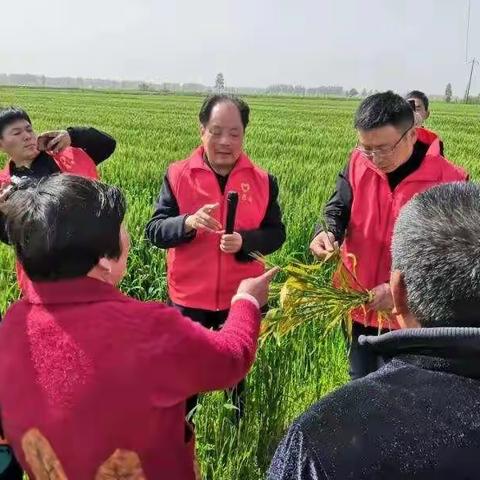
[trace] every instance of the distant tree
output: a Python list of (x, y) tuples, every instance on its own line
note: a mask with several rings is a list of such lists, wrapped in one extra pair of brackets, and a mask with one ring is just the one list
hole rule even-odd
[(300, 95), (304, 96), (306, 91), (305, 87), (301, 85), (295, 85), (294, 88), (294, 94), (296, 95)]
[(149, 91), (150, 89), (150, 88), (149, 84), (145, 82), (140, 82), (142, 83), (139, 83), (138, 87), (140, 91)]
[(366, 97), (368, 96), (368, 93), (365, 87), (362, 91), (361, 96), (365, 98)]
[(451, 83), (448, 83), (445, 90), (445, 101), (447, 102), (451, 102), (452, 96), (453, 95)]
[(219, 92), (223, 92), (225, 88), (225, 82), (223, 73), (218, 73), (216, 77), (215, 86), (215, 91)]
[(359, 92), (354, 88), (353, 88), (349, 90), (347, 96), (350, 97), (354, 97), (359, 95)]

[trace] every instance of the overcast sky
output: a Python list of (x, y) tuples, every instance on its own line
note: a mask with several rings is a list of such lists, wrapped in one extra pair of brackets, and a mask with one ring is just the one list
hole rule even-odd
[[(44, 74), (48, 76), (76, 76), (162, 82), (197, 82), (212, 85), (217, 72), (223, 72), (228, 86), (265, 86), (276, 83), (289, 83), (307, 86), (330, 85), (381, 90), (391, 88), (400, 92), (417, 87), (431, 93), (443, 93), (447, 82), (452, 82), (454, 94), (464, 95), (468, 69), (465, 52), (467, 0), (145, 0), (1, 0), (0, 57), (0, 72)], [(471, 0), (470, 56), (480, 58), (480, 0)], [(473, 92), (480, 93), (480, 66), (473, 81)]]

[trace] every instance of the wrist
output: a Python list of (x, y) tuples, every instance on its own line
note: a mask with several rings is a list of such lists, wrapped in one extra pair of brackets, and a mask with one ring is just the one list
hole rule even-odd
[(260, 310), (260, 305), (257, 299), (252, 295), (245, 292), (241, 292), (234, 295), (231, 301), (232, 306), (236, 301), (243, 300), (247, 301), (251, 303), (259, 310)]
[(185, 233), (191, 233), (194, 229), (193, 225), (191, 224), (191, 220), (192, 216), (187, 214), (185, 217), (184, 223), (184, 227)]

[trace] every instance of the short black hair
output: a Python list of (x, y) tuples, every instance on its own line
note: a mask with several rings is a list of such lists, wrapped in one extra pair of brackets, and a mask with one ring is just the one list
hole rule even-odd
[(361, 103), (356, 113), (355, 118), (354, 125), (356, 129), (367, 131), (386, 126), (391, 125), (400, 130), (405, 130), (414, 126), (414, 113), (412, 108), (406, 100), (399, 95), (391, 91), (374, 94), (364, 99)]
[(118, 188), (96, 181), (79, 176), (63, 174), (55, 174), (44, 178), (24, 180), (14, 187), (2, 207), (6, 220), (6, 230), (9, 240), (13, 245), (17, 258), (22, 265), (30, 279), (34, 281), (52, 281), (84, 276), (95, 266), (102, 257), (119, 258), (121, 251), (119, 239), (121, 224), (124, 218), (126, 207), (124, 196)]
[(392, 243), (392, 260), (393, 270), (399, 270), (403, 275), (407, 293), (408, 307), (422, 327), (480, 327), (480, 318), (478, 314), (480, 306), (480, 186), (470, 182), (454, 182), (435, 186), (415, 196), (402, 208), (395, 225)]
[(217, 104), (227, 102), (233, 103), (237, 108), (240, 114), (244, 131), (247, 127), (249, 120), (250, 108), (246, 102), (237, 96), (229, 94), (214, 94), (206, 97), (201, 107), (199, 114), (199, 120), (202, 126), (206, 126), (210, 119), (212, 110)]
[(31, 124), (32, 123), (29, 116), (26, 111), (18, 107), (11, 106), (9, 107), (5, 107), (0, 109), (0, 137), (2, 137), (4, 130), (11, 124), (19, 120), (25, 120)]
[(427, 112), (429, 108), (429, 100), (425, 93), (418, 90), (411, 90), (405, 97), (406, 100), (412, 99), (416, 99), (420, 100), (423, 104)]

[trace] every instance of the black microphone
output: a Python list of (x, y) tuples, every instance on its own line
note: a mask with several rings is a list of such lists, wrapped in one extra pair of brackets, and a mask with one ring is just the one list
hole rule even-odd
[(231, 234), (234, 232), (236, 212), (238, 203), (238, 193), (235, 191), (229, 191), (227, 195), (227, 213), (225, 234)]

